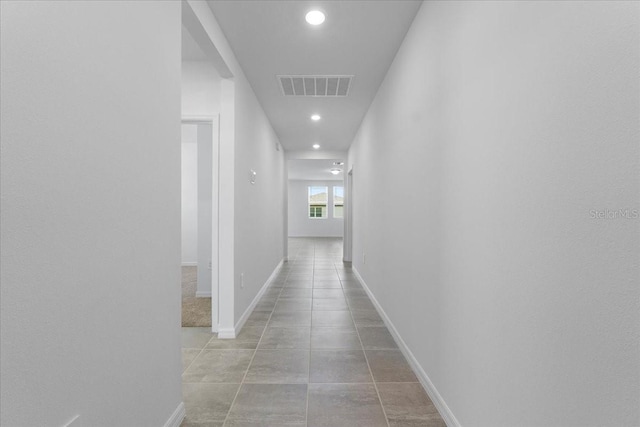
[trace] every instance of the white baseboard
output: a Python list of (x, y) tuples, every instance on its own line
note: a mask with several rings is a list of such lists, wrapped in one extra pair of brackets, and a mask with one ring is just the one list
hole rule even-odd
[(287, 236), (290, 238), (343, 238), (343, 235), (297, 235), (295, 236)]
[(251, 303), (247, 308), (236, 324), (235, 329), (236, 334), (239, 334), (246, 321), (251, 314), (258, 303), (266, 291), (269, 287), (283, 265), (284, 261), (284, 257), (278, 264), (275, 268), (270, 276), (266, 281)]
[(163, 427), (180, 427), (180, 426), (186, 415), (184, 402), (181, 402), (171, 416), (167, 421)]
[(195, 296), (199, 298), (208, 297), (212, 297), (212, 293), (210, 291), (208, 292), (200, 291), (196, 291), (196, 295)]
[(462, 427), (428, 376), (404, 341), (391, 321), (355, 267), (351, 269), (362, 285), (373, 304), (393, 337), (399, 348), (407, 360), (410, 366), (448, 427)]
[(221, 339), (235, 339), (236, 337), (236, 329), (234, 328), (219, 328), (217, 334), (218, 332), (218, 338)]
[(181, 266), (184, 267), (197, 267), (197, 262), (182, 262)]

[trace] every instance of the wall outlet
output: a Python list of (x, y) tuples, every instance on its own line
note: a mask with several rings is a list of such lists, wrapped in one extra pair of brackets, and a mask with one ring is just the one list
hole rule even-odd
[(244, 288), (244, 273), (242, 273), (240, 274), (241, 282), (241, 288)]
[(212, 270), (212, 261), (210, 260), (208, 264), (208, 269), (211, 270)]

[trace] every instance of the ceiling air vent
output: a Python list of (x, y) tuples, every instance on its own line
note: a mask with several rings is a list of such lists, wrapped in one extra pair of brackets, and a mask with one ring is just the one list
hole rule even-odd
[(353, 75), (331, 75), (327, 76), (305, 75), (277, 75), (282, 92), (284, 96), (328, 97), (345, 97), (348, 95)]

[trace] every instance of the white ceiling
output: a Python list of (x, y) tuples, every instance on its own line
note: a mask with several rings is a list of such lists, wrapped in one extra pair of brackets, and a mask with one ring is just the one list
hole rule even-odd
[[(344, 166), (337, 166), (332, 163), (339, 161), (343, 161), (342, 159), (320, 160), (306, 160), (292, 159), (288, 161), (288, 179), (293, 180), (305, 180), (342, 181), (344, 177)], [(343, 170), (340, 174), (336, 175), (331, 174), (330, 171), (333, 168), (338, 168)]]
[[(368, 1), (221, 1), (209, 0), (209, 4), (268, 117), (286, 150), (309, 150), (313, 143), (319, 143), (322, 149), (343, 151), (347, 150), (419, 7), (422, 2), (401, 0), (389, 1), (378, 0)], [(276, 76), (281, 75), (355, 75), (348, 97), (338, 98), (283, 97)], [(315, 28), (305, 22), (305, 14), (312, 9), (320, 9), (326, 14), (326, 21)], [(319, 122), (313, 122), (308, 118), (316, 112), (323, 117)]]

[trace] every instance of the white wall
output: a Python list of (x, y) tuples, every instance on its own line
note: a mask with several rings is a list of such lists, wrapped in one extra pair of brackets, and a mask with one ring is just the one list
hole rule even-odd
[[(639, 209), (639, 174), (640, 4), (617, 2), (424, 2), (361, 127), (348, 156), (354, 171), (354, 264), (458, 422), (465, 426), (640, 426), (639, 281), (640, 228), (638, 219), (593, 219), (591, 209)], [(394, 203), (381, 203), (379, 194), (392, 194)]]
[(182, 113), (183, 117), (203, 116), (210, 117), (220, 113), (221, 79), (211, 62), (207, 61), (182, 61), (182, 91), (181, 95), (182, 103)]
[[(284, 256), (283, 239), (286, 218), (283, 206), (286, 190), (284, 180), (286, 167), (282, 150), (277, 151), (276, 146), (279, 141), (257, 99), (244, 75), (240, 74), (235, 79), (235, 216), (235, 238), (234, 242), (235, 270), (235, 318), (237, 322), (243, 314)], [(249, 184), (249, 170), (257, 171), (257, 179), (255, 185)], [(244, 274), (243, 287), (240, 274)]]
[(180, 305), (180, 4), (176, 2), (43, 2), (1, 1), (1, 11), (1, 219), (1, 361), (0, 424), (4, 426), (63, 426), (78, 414), (77, 425), (96, 426), (163, 426), (181, 404)]
[[(343, 181), (314, 181), (288, 180), (288, 232), (290, 237), (342, 237), (344, 228), (343, 218), (333, 218), (333, 186), (343, 186)], [(326, 219), (313, 218), (309, 218), (308, 189), (309, 186), (324, 186), (328, 187), (329, 194), (328, 215)]]
[(181, 155), (181, 189), (182, 211), (181, 215), (182, 245), (182, 265), (197, 265), (198, 245), (198, 159), (197, 128), (197, 124), (182, 124)]
[[(284, 210), (286, 194), (285, 179), (285, 165), (283, 151), (278, 150), (279, 141), (231, 49), (207, 3), (189, 0), (186, 4), (200, 22), (233, 75), (233, 79), (223, 80), (221, 87), (222, 102), (220, 120), (220, 237), (221, 241), (220, 264), (220, 332), (226, 336), (234, 335), (234, 328), (283, 257), (285, 252), (284, 243), (286, 214)], [(249, 170), (257, 171), (257, 180), (255, 186), (249, 183)]]

